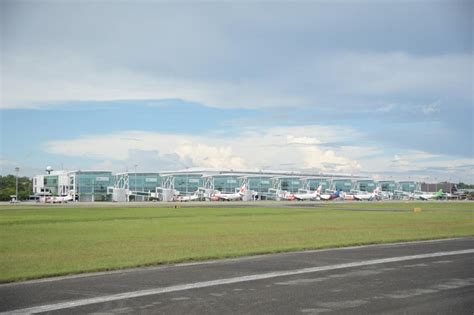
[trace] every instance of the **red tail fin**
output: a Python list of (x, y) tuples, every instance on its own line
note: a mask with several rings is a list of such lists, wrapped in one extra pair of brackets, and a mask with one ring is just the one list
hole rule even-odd
[(317, 194), (319, 195), (320, 194), (322, 189), (322, 185), (319, 185), (316, 191)]

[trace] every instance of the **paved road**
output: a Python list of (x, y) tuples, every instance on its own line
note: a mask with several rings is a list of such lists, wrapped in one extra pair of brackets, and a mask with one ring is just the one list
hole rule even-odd
[(269, 255), (204, 263), (149, 268), (1, 285), (0, 290), (0, 312), (10, 312), (16, 310), (22, 313), (91, 313), (98, 312), (121, 313), (223, 314), (230, 313), (265, 314), (365, 313), (474, 314), (474, 237), (464, 239), (370, 246), (340, 249)]

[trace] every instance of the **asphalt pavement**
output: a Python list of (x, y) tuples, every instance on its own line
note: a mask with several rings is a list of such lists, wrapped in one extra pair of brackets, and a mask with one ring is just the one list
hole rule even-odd
[(64, 277), (0, 285), (0, 312), (78, 314), (88, 313), (199, 314), (311, 314), (326, 313), (349, 314), (371, 313), (416, 314), (474, 314), (474, 238), (457, 239), (367, 246), (338, 249), (267, 255), (190, 264), (184, 264)]

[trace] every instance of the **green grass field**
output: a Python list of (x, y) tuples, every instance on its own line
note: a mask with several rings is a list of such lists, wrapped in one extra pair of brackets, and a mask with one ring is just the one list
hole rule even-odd
[[(187, 261), (289, 251), (379, 243), (467, 236), (474, 236), (474, 203), (448, 202), (412, 203), (379, 203), (329, 203), (310, 208), (299, 207), (289, 208), (124, 208), (116, 207), (112, 208), (42, 207), (17, 205), (0, 207), (0, 282), (7, 282), (58, 275)], [(421, 214), (409, 211), (418, 206), (423, 207)], [(368, 208), (372, 211), (360, 211)]]

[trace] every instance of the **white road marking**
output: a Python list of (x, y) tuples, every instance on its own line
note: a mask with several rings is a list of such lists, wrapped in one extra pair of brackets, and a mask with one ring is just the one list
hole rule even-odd
[(136, 291), (77, 300), (68, 302), (64, 302), (21, 309), (0, 313), (1, 314), (31, 314), (58, 310), (83, 306), (94, 304), (153, 295), (168, 293), (187, 290), (210, 287), (229, 284), (246, 282), (273, 278), (318, 272), (373, 265), (422, 259), (457, 255), (470, 254), (474, 253), (474, 249), (463, 250), (404, 256), (395, 257), (362, 261), (332, 265), (299, 269), (295, 270), (281, 271), (222, 279), (171, 286), (167, 287)]

